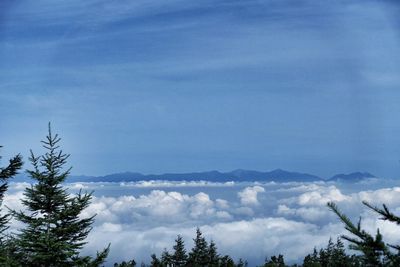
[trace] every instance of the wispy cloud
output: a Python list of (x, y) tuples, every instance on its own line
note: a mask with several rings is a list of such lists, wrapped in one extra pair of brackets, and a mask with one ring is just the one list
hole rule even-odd
[[(28, 151), (28, 143), (25, 148), (13, 141), (14, 129), (29, 128), (52, 121), (57, 122), (78, 142), (86, 140), (88, 145), (74, 145), (70, 151), (77, 159), (74, 164), (78, 173), (101, 174), (130, 169), (132, 165), (130, 160), (137, 162), (135, 171), (156, 172), (214, 169), (234, 169), (240, 167), (259, 169), (282, 167), (314, 172), (322, 176), (328, 173), (368, 168), (373, 172), (386, 176), (395, 174), (398, 166), (388, 160), (398, 155), (385, 144), (399, 143), (400, 129), (395, 125), (399, 82), (396, 78), (399, 68), (399, 37), (392, 14), (397, 4), (386, 1), (355, 1), (320, 3), (313, 1), (167, 1), (70, 1), (63, 3), (41, 0), (24, 4), (2, 3), (0, 57), (0, 100), (4, 103), (0, 108), (5, 115), (0, 125), (15, 124), (3, 137), (5, 144)], [(96, 128), (96, 139), (104, 144), (117, 140), (127, 141), (104, 150), (110, 157), (98, 158), (100, 147), (91, 139)], [(77, 164), (91, 151), (97, 151), (90, 157), (98, 157), (85, 169)], [(150, 162), (148, 154), (159, 163), (155, 166)]]

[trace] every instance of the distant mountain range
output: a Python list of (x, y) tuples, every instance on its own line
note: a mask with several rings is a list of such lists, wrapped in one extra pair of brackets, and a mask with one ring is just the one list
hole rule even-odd
[[(264, 182), (269, 182), (273, 181), (278, 182), (308, 182), (321, 181), (344, 182), (358, 182), (365, 179), (377, 177), (367, 172), (355, 172), (348, 174), (338, 174), (328, 179), (324, 179), (315, 175), (306, 173), (294, 172), (278, 169), (264, 172), (251, 170), (238, 169), (230, 172), (208, 171), (204, 172), (182, 173), (150, 174), (147, 175), (135, 172), (131, 172), (117, 173), (104, 176), (72, 176), (68, 177), (67, 182), (133, 182), (154, 180), (171, 181), (179, 181), (183, 180), (190, 181), (194, 181), (227, 182), (231, 181), (240, 182), (251, 182), (255, 181)], [(17, 182), (24, 181), (31, 181), (26, 176), (26, 174), (20, 174), (13, 180)]]
[(74, 176), (69, 178), (70, 182), (78, 181), (82, 182), (87, 181), (93, 182), (97, 181), (106, 182), (131, 182), (147, 180), (154, 180), (173, 181), (188, 180), (192, 181), (199, 180), (217, 182), (225, 182), (234, 181), (238, 182), (253, 181), (277, 181), (281, 182), (298, 181), (305, 181), (309, 182), (322, 180), (317, 176), (305, 173), (291, 172), (279, 169), (267, 172), (262, 172), (258, 171), (238, 169), (230, 172), (209, 171), (207, 172), (179, 173), (170, 173), (153, 175), (153, 174), (146, 175), (139, 173), (129, 172), (113, 174), (99, 177), (79, 176)]
[(227, 182), (231, 181), (240, 182), (250, 182), (254, 181), (267, 182), (273, 181), (278, 182), (306, 182), (321, 181), (344, 182), (358, 182), (364, 179), (372, 178), (376, 178), (375, 176), (367, 172), (356, 172), (348, 174), (338, 174), (328, 179), (324, 179), (315, 175), (306, 173), (294, 172), (278, 169), (264, 172), (251, 170), (238, 169), (230, 172), (209, 171), (205, 172), (181, 173), (151, 174), (147, 174), (147, 175), (135, 172), (131, 172), (117, 173), (104, 176), (72, 176), (68, 178), (68, 182), (132, 182), (153, 180), (174, 181), (179, 181), (183, 180), (190, 181), (194, 181), (198, 180), (214, 182)]
[(356, 182), (370, 178), (378, 178), (375, 176), (367, 172), (352, 172), (354, 173), (346, 174), (338, 174), (328, 179), (328, 181), (343, 182), (351, 181), (352, 182)]

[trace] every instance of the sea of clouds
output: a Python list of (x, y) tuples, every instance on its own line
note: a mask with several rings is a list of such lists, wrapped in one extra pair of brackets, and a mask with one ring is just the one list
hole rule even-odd
[[(118, 261), (134, 259), (138, 262), (149, 263), (152, 252), (160, 255), (165, 248), (171, 250), (177, 235), (182, 235), (189, 250), (192, 245), (196, 227), (200, 227), (206, 239), (215, 241), (220, 253), (232, 255), (236, 259), (243, 258), (248, 260), (250, 266), (261, 264), (265, 257), (281, 253), (285, 255), (286, 262), (299, 262), (316, 247), (325, 247), (330, 237), (334, 238), (345, 233), (342, 223), (326, 206), (327, 201), (335, 201), (342, 211), (356, 221), (361, 215), (363, 227), (374, 233), (378, 227), (388, 243), (396, 243), (400, 237), (398, 226), (381, 220), (376, 215), (360, 203), (364, 200), (377, 205), (385, 203), (395, 212), (400, 212), (400, 183), (394, 180), (375, 180), (354, 184), (330, 183), (326, 182), (308, 183), (233, 183), (192, 182), (188, 181), (176, 182), (151, 181), (132, 183), (81, 183), (67, 184), (72, 193), (82, 190), (94, 191), (92, 202), (81, 216), (89, 216), (97, 214), (93, 229), (88, 238), (84, 253), (93, 255), (111, 242), (111, 250), (108, 262), (109, 266)], [(24, 209), (20, 201), (23, 196), (23, 190), (29, 183), (11, 183), (3, 204), (13, 209)], [(12, 220), (11, 231), (16, 231), (23, 226)]]

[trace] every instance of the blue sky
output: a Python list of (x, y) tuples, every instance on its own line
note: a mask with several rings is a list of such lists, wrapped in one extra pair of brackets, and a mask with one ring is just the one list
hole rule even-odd
[(338, 172), (364, 170), (387, 177), (398, 177), (400, 173), (400, 86), (400, 22), (396, 16), (400, 10), (396, 1), (292, 1), (285, 0), (250, 1), (122, 1), (78, 0), (64, 1), (37, 0), (16, 2), (7, 0), (0, 2), (0, 143), (5, 146), (1, 154), (6, 157), (19, 152), (27, 155), (28, 148), (39, 149), (39, 141), (45, 136), (48, 120), (63, 138), (65, 151), (72, 154), (70, 162), (75, 174), (101, 175), (123, 171), (136, 171), (150, 173), (199, 171), (215, 169), (223, 171), (241, 168), (264, 170), (279, 168), (308, 172), (323, 176), (330, 176)]

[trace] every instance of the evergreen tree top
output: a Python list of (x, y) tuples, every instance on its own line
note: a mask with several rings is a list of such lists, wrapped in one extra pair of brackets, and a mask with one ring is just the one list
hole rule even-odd
[(42, 143), (45, 153), (36, 157), (32, 151), (29, 159), (34, 169), (27, 171), (31, 178), (38, 182), (25, 189), (24, 196), (22, 202), (27, 211), (13, 211), (14, 217), (25, 225), (16, 239), (18, 249), (15, 256), (27, 265), (44, 266), (98, 266), (104, 261), (108, 253), (109, 248), (105, 249), (94, 258), (80, 256), (80, 251), (86, 243), (85, 239), (91, 230), (91, 226), (94, 221), (94, 216), (81, 219), (80, 214), (90, 203), (93, 194), (80, 191), (77, 195), (71, 195), (62, 184), (68, 176), (71, 168), (64, 169), (69, 155), (63, 153), (59, 146), (60, 139), (57, 134), (53, 135), (49, 124), (48, 134)]

